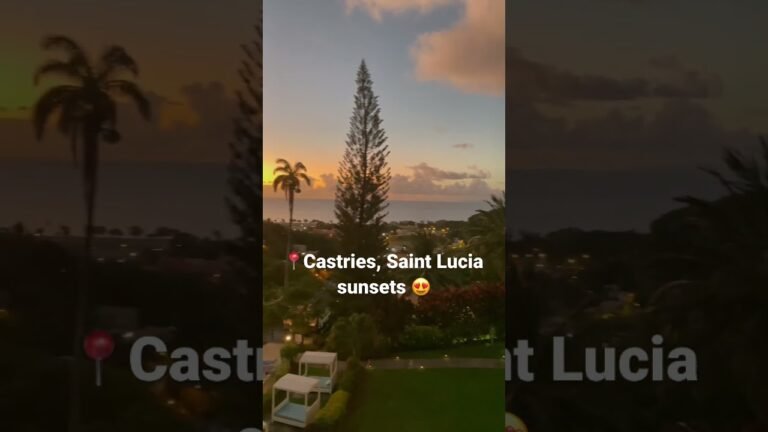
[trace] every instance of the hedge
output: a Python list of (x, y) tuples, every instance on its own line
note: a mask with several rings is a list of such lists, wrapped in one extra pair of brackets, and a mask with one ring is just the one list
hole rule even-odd
[(361, 362), (355, 357), (350, 357), (346, 363), (346, 367), (339, 381), (339, 389), (352, 394), (360, 381), (365, 370)]
[(297, 356), (307, 350), (307, 346), (300, 345), (293, 343), (286, 343), (281, 349), (280, 353), (282, 358), (287, 359), (292, 362), (295, 361)]
[(399, 339), (401, 348), (409, 350), (424, 350), (440, 348), (449, 345), (450, 339), (438, 326), (409, 325), (404, 330)]
[(342, 390), (338, 390), (332, 394), (325, 406), (319, 410), (315, 419), (308, 429), (311, 432), (319, 432), (332, 431), (339, 423), (346, 412), (350, 396), (349, 392)]

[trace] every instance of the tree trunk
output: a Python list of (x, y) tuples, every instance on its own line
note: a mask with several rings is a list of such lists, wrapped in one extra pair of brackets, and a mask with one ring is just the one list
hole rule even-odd
[(73, 357), (72, 364), (70, 390), (70, 407), (69, 432), (81, 432), (83, 428), (81, 415), (82, 409), (82, 393), (81, 389), (83, 364), (83, 344), (86, 326), (88, 306), (88, 296), (91, 274), (92, 248), (97, 171), (98, 163), (98, 127), (93, 127), (84, 134), (83, 159), (83, 182), (86, 219), (84, 238), (84, 249), (81, 257), (79, 277), (77, 282), (75, 328), (73, 337), (72, 352)]
[(287, 237), (286, 246), (285, 258), (284, 277), (284, 291), (288, 289), (289, 275), (289, 261), (288, 257), (291, 251), (292, 233), (293, 214), (294, 202), (294, 194), (293, 190), (289, 190), (288, 196), (289, 210), (289, 220)]

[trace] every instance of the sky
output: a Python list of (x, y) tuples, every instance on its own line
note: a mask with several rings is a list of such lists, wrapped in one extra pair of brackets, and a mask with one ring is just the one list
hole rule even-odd
[(768, 3), (758, 0), (580, 0), (576, 1), (520, 0), (508, 3), (506, 40), (507, 104), (507, 138), (506, 165), (509, 177), (508, 200), (513, 206), (510, 223), (515, 230), (546, 231), (573, 226), (590, 229), (623, 229), (646, 230), (653, 219), (677, 206), (673, 198), (688, 194), (709, 198), (722, 193), (715, 181), (697, 169), (701, 166), (719, 168), (723, 148), (730, 145), (748, 153), (754, 150), (758, 135), (768, 133), (768, 57), (764, 46), (768, 36)]
[(233, 232), (225, 206), (227, 190), (225, 165), (229, 157), (228, 143), (231, 139), (234, 110), (234, 93), (240, 85), (237, 69), (243, 56), (239, 45), (254, 38), (254, 27), (258, 19), (257, 1), (249, 0), (226, 0), (226, 6), (206, 0), (109, 0), (4, 0), (0, 9), (0, 163), (2, 174), (0, 226), (22, 221), (31, 227), (44, 227), (50, 234), (63, 223), (77, 229), (82, 221), (82, 196), (78, 170), (72, 165), (68, 143), (51, 128), (42, 141), (36, 142), (30, 120), (30, 108), (39, 94), (56, 82), (43, 80), (38, 88), (33, 85), (33, 73), (40, 63), (61, 54), (41, 51), (40, 42), (45, 35), (61, 34), (73, 37), (94, 59), (107, 45), (118, 44), (124, 47), (139, 63), (140, 75), (136, 80), (152, 102), (154, 117), (152, 122), (142, 121), (133, 106), (119, 106), (118, 128), (122, 136), (120, 144), (102, 146), (102, 164), (97, 205), (97, 224), (124, 228), (135, 223), (150, 229), (163, 225), (208, 235), (214, 230)]
[(119, 126), (124, 139), (119, 146), (107, 149), (102, 156), (107, 160), (154, 162), (225, 162), (228, 156), (226, 142), (231, 131), (232, 96), (239, 83), (236, 71), (241, 58), (240, 44), (253, 38), (253, 27), (257, 19), (256, 3), (249, 0), (227, 0), (228, 8), (207, 0), (175, 0), (159, 2), (148, 0), (75, 0), (64, 2), (53, 0), (8, 0), (3, 2), (0, 35), (0, 135), (4, 142), (0, 149), (0, 160), (67, 160), (70, 150), (54, 132), (41, 143), (35, 143), (29, 120), (29, 110), (38, 95), (55, 82), (45, 81), (36, 87), (32, 78), (35, 70), (44, 60), (58, 56), (41, 50), (40, 43), (44, 35), (61, 34), (74, 38), (93, 57), (110, 44), (122, 45), (139, 63), (140, 75), (137, 81), (153, 102), (154, 118), (150, 125), (139, 119), (134, 108), (127, 105), (120, 110)]
[[(226, 166), (235, 112), (234, 93), (241, 85), (236, 71), (243, 56), (239, 45), (253, 39), (257, 2), (252, 0), (229, 0), (224, 4), (204, 0), (170, 1), (130, 0), (8, 0), (3, 2), (0, 29), (0, 163), (4, 185), (0, 190), (0, 199), (7, 204), (0, 214), (0, 226), (20, 221), (54, 230), (62, 223), (77, 227), (83, 215), (78, 171), (72, 166), (68, 143), (51, 128), (41, 142), (34, 139), (29, 110), (40, 93), (56, 82), (45, 81), (34, 87), (32, 78), (37, 65), (60, 54), (42, 51), (39, 44), (45, 35), (64, 34), (77, 40), (93, 58), (107, 45), (120, 44), (137, 60), (141, 72), (136, 80), (153, 103), (153, 121), (142, 121), (133, 106), (120, 105), (118, 126), (123, 139), (116, 145), (103, 147), (96, 223), (122, 227), (136, 223), (149, 227), (165, 225), (204, 234), (232, 229), (224, 204), (227, 193)], [(266, 0), (265, 5), (265, 113), (268, 162), (277, 156), (305, 162), (321, 188), (304, 196), (330, 198), (335, 167), (342, 154), (348, 119), (351, 113), (354, 76), (360, 61), (365, 58), (372, 72), (392, 150), (393, 199), (463, 201), (480, 202), (503, 188), (503, 17), (498, 2), (354, 0)]]
[(504, 189), (504, 3), (496, 0), (359, 0), (287, 1), (267, 0), (265, 4), (264, 119), (265, 197), (283, 199), (270, 186), (275, 158), (304, 163), (315, 182), (314, 187), (301, 193), (303, 198), (333, 198), (338, 163), (343, 155), (353, 102), (356, 71), (364, 58), (372, 75), (375, 93), (379, 96), (384, 127), (391, 152), (389, 163), (392, 170), (391, 199), (413, 201), (482, 201)]
[[(544, 231), (566, 227), (644, 230), (656, 216), (675, 207), (674, 197), (684, 194), (716, 196), (720, 189), (698, 166), (717, 166), (724, 145), (751, 150), (760, 134), (768, 134), (768, 60), (764, 41), (768, 40), (768, 3), (760, 0), (558, 0), (519, 0), (507, 2), (506, 66), (498, 64), (504, 56), (503, 2), (491, 0), (266, 0), (265, 5), (265, 157), (268, 164), (278, 157), (304, 162), (321, 187), (306, 194), (328, 198), (351, 112), (355, 73), (361, 59), (368, 61), (392, 150), (393, 198), (483, 201), (489, 192), (501, 189), (505, 160), (513, 229)], [(46, 212), (52, 225), (70, 216), (60, 204), (54, 209), (44, 184), (55, 184), (57, 197), (71, 190), (72, 208), (80, 208), (77, 171), (71, 168), (68, 145), (53, 132), (36, 143), (29, 120), (29, 106), (50, 81), (35, 89), (31, 78), (36, 65), (53, 53), (43, 53), (38, 46), (43, 35), (60, 32), (75, 37), (92, 54), (111, 43), (122, 44), (141, 64), (140, 84), (150, 95), (157, 115), (152, 123), (142, 122), (131, 107), (120, 107), (121, 144), (104, 147), (105, 170), (100, 194), (101, 218), (107, 223), (122, 223), (126, 208), (149, 223), (186, 223), (217, 228), (228, 220), (223, 205), (234, 93), (238, 85), (239, 44), (250, 39), (257, 14), (252, 0), (227, 0), (227, 7), (206, 0), (170, 1), (130, 0), (5, 0), (0, 11), (0, 151), (4, 184), (0, 198), (8, 204), (0, 215), (0, 225)], [(139, 194), (129, 191), (132, 180), (149, 185)], [(18, 184), (37, 185), (34, 193), (13, 187)], [(217, 216), (193, 209), (217, 209)], [(135, 172), (152, 172), (138, 180)], [(507, 132), (506, 151), (503, 146), (505, 121)]]

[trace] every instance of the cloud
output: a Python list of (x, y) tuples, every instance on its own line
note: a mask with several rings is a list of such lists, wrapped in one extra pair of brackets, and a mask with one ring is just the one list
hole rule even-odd
[[(570, 119), (565, 116), (545, 112), (531, 102), (515, 101), (507, 105), (507, 124), (518, 125), (507, 130), (506, 168), (623, 170), (628, 169), (683, 167), (694, 167), (698, 165), (717, 163), (724, 146), (747, 146), (757, 141), (750, 131), (728, 129), (701, 103), (688, 99), (668, 99), (663, 102), (660, 107), (646, 111), (633, 110), (627, 106), (608, 107), (604, 113), (590, 118)], [(579, 110), (578, 104), (571, 109)]]
[(319, 178), (312, 178), (313, 184), (311, 188), (321, 190), (319, 189), (324, 189), (332, 191), (335, 191), (336, 185), (337, 183), (335, 175), (330, 173), (320, 174)]
[[(186, 84), (181, 88), (182, 100), (172, 101), (150, 90), (145, 91), (151, 103), (154, 115), (153, 121), (148, 123), (142, 119), (134, 106), (121, 103), (118, 109), (118, 128), (123, 138), (117, 145), (105, 147), (102, 155), (105, 160), (207, 162), (226, 162), (229, 157), (228, 143), (232, 135), (232, 119), (236, 112), (236, 102), (220, 82)], [(31, 122), (25, 115), (17, 118), (0, 118), (0, 134), (7, 142), (2, 154), (2, 158), (41, 159), (70, 159), (69, 145), (51, 124), (42, 142), (36, 142)]]
[(474, 144), (470, 143), (460, 143), (456, 144), (453, 144), (452, 147), (455, 148), (463, 150), (468, 150), (466, 149), (474, 148)]
[[(329, 173), (324, 173), (317, 176), (310, 176), (311, 180), (311, 186), (307, 188), (302, 188), (302, 197), (306, 199), (331, 199), (334, 197), (337, 183), (335, 174)], [(282, 195), (275, 195), (272, 184), (265, 184), (263, 187), (264, 196), (268, 198), (273, 197), (282, 197)]]
[(347, 13), (351, 13), (360, 8), (377, 21), (381, 21), (385, 14), (397, 15), (414, 11), (425, 14), (445, 6), (462, 5), (463, 11), (461, 19), (450, 28), (420, 35), (410, 49), (414, 64), (414, 74), (417, 79), (447, 84), (464, 92), (500, 96), (504, 90), (505, 3), (500, 0), (345, 0)]
[(446, 170), (434, 167), (423, 162), (417, 165), (409, 167), (412, 171), (412, 175), (397, 174), (392, 177), (391, 186), (392, 196), (397, 197), (420, 196), (438, 197), (442, 196), (457, 199), (475, 200), (480, 196), (486, 196), (500, 191), (496, 191), (485, 181), (490, 178), (490, 173), (475, 166), (470, 166), (468, 171), (462, 172)]
[(368, 13), (371, 17), (377, 21), (381, 21), (385, 13), (396, 15), (412, 11), (417, 11), (421, 13), (427, 13), (437, 8), (457, 3), (457, 0), (346, 0), (346, 5), (347, 13), (351, 13), (356, 9), (361, 9)]
[(451, 28), (421, 35), (410, 50), (415, 64), (415, 75), (419, 80), (446, 83), (464, 92), (500, 96), (503, 92), (505, 83), (504, 70), (505, 27), (504, 2), (497, 0), (464, 0), (465, 12), (461, 20)]
[(481, 170), (475, 167), (469, 167), (473, 172), (460, 172), (443, 170), (429, 165), (422, 161), (419, 165), (408, 167), (413, 170), (413, 177), (427, 179), (431, 181), (456, 180), (477, 179), (485, 179), (491, 176), (487, 171)]
[[(392, 176), (390, 186), (390, 198), (395, 200), (402, 199), (428, 199), (460, 201), (477, 201), (479, 197), (501, 192), (491, 187), (487, 182), (490, 177), (489, 173), (471, 165), (466, 172), (446, 170), (434, 167), (423, 162), (417, 165), (408, 167), (411, 171), (410, 175), (404, 174), (396, 174)], [(328, 199), (333, 199), (337, 183), (335, 174), (325, 173), (313, 178), (313, 184), (311, 188), (302, 190), (303, 198)], [(264, 192), (267, 197), (274, 196), (270, 185), (264, 185)]]
[(649, 62), (651, 68), (662, 73), (657, 77), (616, 78), (589, 74), (580, 74), (526, 58), (521, 52), (513, 47), (507, 47), (507, 76), (508, 94), (512, 99), (552, 103), (561, 103), (571, 101), (626, 101), (644, 98), (678, 98), (701, 99), (716, 97), (722, 94), (723, 83), (719, 76), (704, 73), (681, 65), (676, 59), (669, 57), (652, 58)]
[(704, 72), (682, 64), (676, 56), (659, 56), (649, 59), (649, 66), (662, 74), (661, 81), (656, 86), (656, 94), (661, 97), (678, 98), (683, 98), (687, 97), (700, 98), (718, 97), (722, 95), (724, 86), (722, 78), (718, 75)]
[(477, 178), (464, 182), (439, 183), (427, 177), (415, 176), (411, 177), (399, 174), (392, 177), (391, 186), (392, 195), (403, 197), (403, 196), (416, 195), (436, 197), (448, 195), (454, 197), (461, 197), (470, 200), (477, 200), (478, 197), (487, 196), (498, 192), (490, 187), (486, 181)]
[(724, 86), (721, 78), (717, 75), (688, 66), (672, 55), (649, 58), (645, 75), (634, 78), (617, 78), (596, 74), (582, 74), (532, 60), (513, 47), (507, 47), (508, 96), (506, 107), (506, 124), (517, 126), (507, 129), (507, 168), (568, 169), (632, 169), (666, 167), (690, 167), (718, 162), (723, 146), (748, 146), (756, 140), (750, 131), (728, 128), (707, 106), (708, 100), (721, 96)]

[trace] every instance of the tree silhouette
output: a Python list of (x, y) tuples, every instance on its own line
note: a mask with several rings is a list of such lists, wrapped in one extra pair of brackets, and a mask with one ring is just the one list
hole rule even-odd
[(144, 235), (144, 231), (143, 228), (137, 225), (133, 225), (128, 228), (128, 232), (130, 236), (135, 237), (140, 237)]
[(95, 201), (98, 180), (99, 148), (100, 140), (113, 144), (120, 140), (120, 134), (116, 131), (118, 98), (126, 98), (136, 105), (142, 117), (149, 120), (151, 113), (150, 104), (137, 84), (123, 76), (138, 76), (138, 65), (123, 47), (115, 45), (107, 47), (102, 53), (96, 63), (92, 63), (85, 51), (72, 39), (57, 34), (43, 38), (42, 49), (62, 52), (66, 58), (46, 61), (37, 70), (34, 77), (35, 84), (48, 77), (61, 79), (66, 83), (56, 85), (45, 91), (36, 102), (33, 113), (33, 122), (38, 140), (42, 139), (47, 125), (52, 118), (56, 118), (58, 131), (69, 138), (73, 160), (82, 163), (81, 169), (86, 211), (84, 252), (82, 270), (77, 292), (76, 324), (72, 350), (74, 355), (70, 401), (70, 432), (80, 430), (80, 371), (83, 355), (81, 345), (85, 330), (88, 296), (89, 265), (91, 260)]
[(19, 221), (18, 220), (11, 228), (11, 230), (14, 234), (19, 235), (24, 235), (26, 232), (26, 228), (23, 222)]
[(302, 180), (309, 186), (311, 186), (311, 180), (306, 173), (306, 167), (301, 161), (293, 165), (285, 159), (277, 159), (275, 163), (279, 165), (274, 169), (273, 174), (278, 174), (273, 181), (273, 187), (274, 191), (281, 190), (284, 192), (289, 208), (288, 231), (287, 235), (285, 259), (284, 282), (284, 288), (287, 288), (288, 282), (288, 262), (287, 257), (291, 250), (292, 244), (293, 217), (294, 209), (295, 195), (301, 192), (301, 184)]
[[(262, 209), (262, 183), (263, 171), (262, 148), (263, 139), (262, 124), (262, 26), (260, 18), (255, 26), (256, 33), (255, 40), (241, 46), (245, 56), (238, 71), (244, 88), (237, 93), (239, 114), (234, 121), (234, 138), (230, 145), (231, 158), (228, 166), (231, 195), (227, 200), (228, 205), (233, 221), (241, 230), (241, 244), (245, 247), (261, 237)], [(255, 250), (261, 251), (260, 242)]]
[(383, 236), (385, 230), (383, 220), (386, 215), (388, 193), (391, 174), (386, 162), (389, 152), (386, 142), (387, 138), (382, 125), (378, 100), (372, 89), (373, 83), (365, 61), (362, 61), (357, 73), (356, 83), (357, 87), (344, 156), (339, 168), (335, 200), (335, 209), (342, 252), (346, 254), (355, 253), (365, 256), (375, 257), (384, 253), (387, 245)]
[[(227, 197), (227, 203), (232, 220), (240, 230), (240, 235), (232, 245), (232, 252), (235, 257), (235, 275), (237, 283), (243, 294), (242, 309), (244, 316), (239, 320), (244, 326), (244, 336), (253, 341), (255, 345), (261, 346), (263, 336), (261, 332), (263, 287), (262, 272), (262, 228), (263, 206), (262, 200), (263, 174), (262, 146), (263, 142), (262, 121), (262, 1), (257, 1), (253, 40), (241, 45), (244, 57), (238, 70), (241, 81), (241, 89), (237, 92), (238, 114), (234, 119), (233, 138), (229, 145), (231, 154), (228, 166), (228, 182), (231, 194)], [(255, 398), (262, 394), (261, 385), (249, 386)]]
[(488, 272), (492, 273), (498, 280), (503, 280), (505, 269), (505, 232), (506, 228), (505, 213), (505, 200), (503, 194), (499, 196), (493, 195), (487, 203), (490, 208), (477, 210), (475, 214), (469, 218), (469, 232), (471, 236), (469, 244), (473, 251), (484, 259)]

